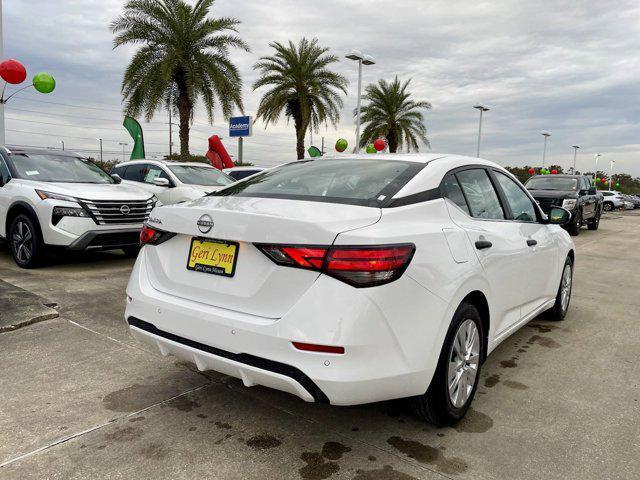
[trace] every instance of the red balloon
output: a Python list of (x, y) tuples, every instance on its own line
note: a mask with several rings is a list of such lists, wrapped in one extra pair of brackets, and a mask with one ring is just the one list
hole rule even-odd
[(558, 174), (558, 171), (555, 169), (551, 171), (551, 174)]
[(531, 168), (528, 170), (529, 174), (533, 175), (535, 172), (534, 168)]
[(0, 62), (0, 75), (7, 83), (14, 84), (19, 84), (23, 82), (26, 78), (27, 73), (25, 67), (18, 61), (14, 59), (10, 59)]
[(380, 139), (376, 139), (373, 144), (376, 151), (382, 151), (386, 147), (386, 143), (384, 139), (378, 138)]
[(607, 184), (608, 180), (604, 178), (602, 178), (602, 182), (603, 184)]

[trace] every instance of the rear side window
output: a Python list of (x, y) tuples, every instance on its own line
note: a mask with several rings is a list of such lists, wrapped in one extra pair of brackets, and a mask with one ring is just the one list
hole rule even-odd
[(131, 181), (142, 182), (144, 181), (145, 172), (147, 168), (147, 164), (135, 164), (131, 165), (128, 165), (121, 176), (123, 179)]
[(469, 209), (463, 194), (462, 189), (454, 175), (450, 175), (445, 178), (443, 185), (443, 192), (444, 196), (454, 202), (454, 203), (468, 214), (470, 214)]
[(497, 194), (489, 177), (487, 172), (483, 169), (468, 169), (456, 173), (457, 179), (465, 194), (472, 217), (486, 219), (504, 219), (505, 216)]
[(529, 222), (536, 221), (536, 217), (535, 208), (532, 202), (522, 189), (509, 177), (498, 171), (494, 171), (495, 176), (503, 191), (512, 213), (514, 220)]
[(237, 180), (240, 180), (252, 175), (260, 171), (261, 170), (240, 170), (236, 171), (232, 171), (227, 174)]
[(10, 173), (7, 166), (2, 158), (0, 158), (0, 178), (2, 181), (2, 183), (6, 183), (9, 181), (10, 177)]
[(210, 195), (293, 199), (333, 203), (380, 207), (401, 189), (424, 167), (423, 163), (403, 161), (356, 159), (322, 159), (295, 162), (265, 171), (241, 182)]

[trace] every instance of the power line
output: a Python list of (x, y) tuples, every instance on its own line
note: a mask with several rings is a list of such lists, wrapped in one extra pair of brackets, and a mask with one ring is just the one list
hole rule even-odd
[[(73, 139), (90, 140), (95, 141), (96, 139), (92, 137), (84, 137), (54, 134), (50, 134), (38, 132), (25, 131), (19, 130), (7, 129), (5, 130), (9, 132), (39, 135), (54, 137), (73, 138)], [(146, 144), (155, 145), (165, 145), (165, 142), (145, 142)], [(108, 142), (113, 142), (117, 143), (123, 140), (102, 139), (103, 141)]]
[(20, 96), (16, 96), (15, 99), (20, 100), (34, 102), (63, 106), (86, 109), (104, 111), (114, 111), (122, 113), (122, 109), (108, 108), (104, 108), (94, 107), (82, 105), (77, 105), (59, 102), (55, 102), (51, 101), (24, 97)]
[[(6, 118), (11, 120), (39, 124), (57, 126), (63, 127), (78, 128), (86, 129), (89, 128), (93, 129), (102, 130), (122, 131), (124, 129), (122, 128), (94, 127), (88, 127), (85, 125), (78, 125), (57, 123), (43, 122), (33, 120), (29, 120), (8, 116)], [(146, 130), (145, 128), (144, 132), (160, 132), (164, 133), (166, 130)]]

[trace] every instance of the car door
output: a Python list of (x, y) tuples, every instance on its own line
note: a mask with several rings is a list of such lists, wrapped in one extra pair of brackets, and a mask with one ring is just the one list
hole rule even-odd
[(455, 170), (446, 177), (443, 183), (443, 194), (460, 208), (449, 208), (451, 218), (459, 226), (465, 230), (481, 264), (491, 289), (492, 316), (496, 320), (491, 324), (495, 336), (504, 332), (521, 319), (521, 306), (525, 298), (524, 290), (526, 286), (526, 268), (522, 261), (528, 256), (529, 250), (519, 224), (508, 220), (507, 211), (504, 207), (488, 171), (485, 167), (474, 166)]
[(542, 222), (533, 200), (519, 183), (505, 173), (496, 169), (492, 169), (491, 174), (495, 179), (501, 196), (509, 211), (509, 222), (516, 226), (528, 251), (520, 259), (524, 271), (520, 281), (523, 297), (521, 308), (521, 316), (525, 317), (530, 315), (550, 299), (555, 297), (558, 286), (559, 278), (557, 273), (558, 265), (558, 255), (551, 229), (556, 228)]
[(597, 199), (596, 195), (590, 193), (590, 185), (585, 177), (581, 177), (580, 180), (579, 190), (579, 194), (583, 203), (583, 218), (588, 219), (592, 218), (595, 214), (596, 204)]
[(5, 227), (6, 221), (6, 217), (11, 199), (11, 197), (7, 184), (11, 178), (10, 173), (4, 159), (0, 156), (0, 236), (6, 236)]

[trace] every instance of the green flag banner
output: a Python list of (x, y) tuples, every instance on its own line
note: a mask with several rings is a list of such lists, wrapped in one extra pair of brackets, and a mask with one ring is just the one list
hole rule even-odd
[(124, 120), (123, 125), (132, 137), (134, 141), (134, 147), (133, 147), (130, 159), (132, 160), (137, 159), (145, 159), (145, 154), (143, 132), (142, 128), (138, 122), (133, 117), (125, 116)]

